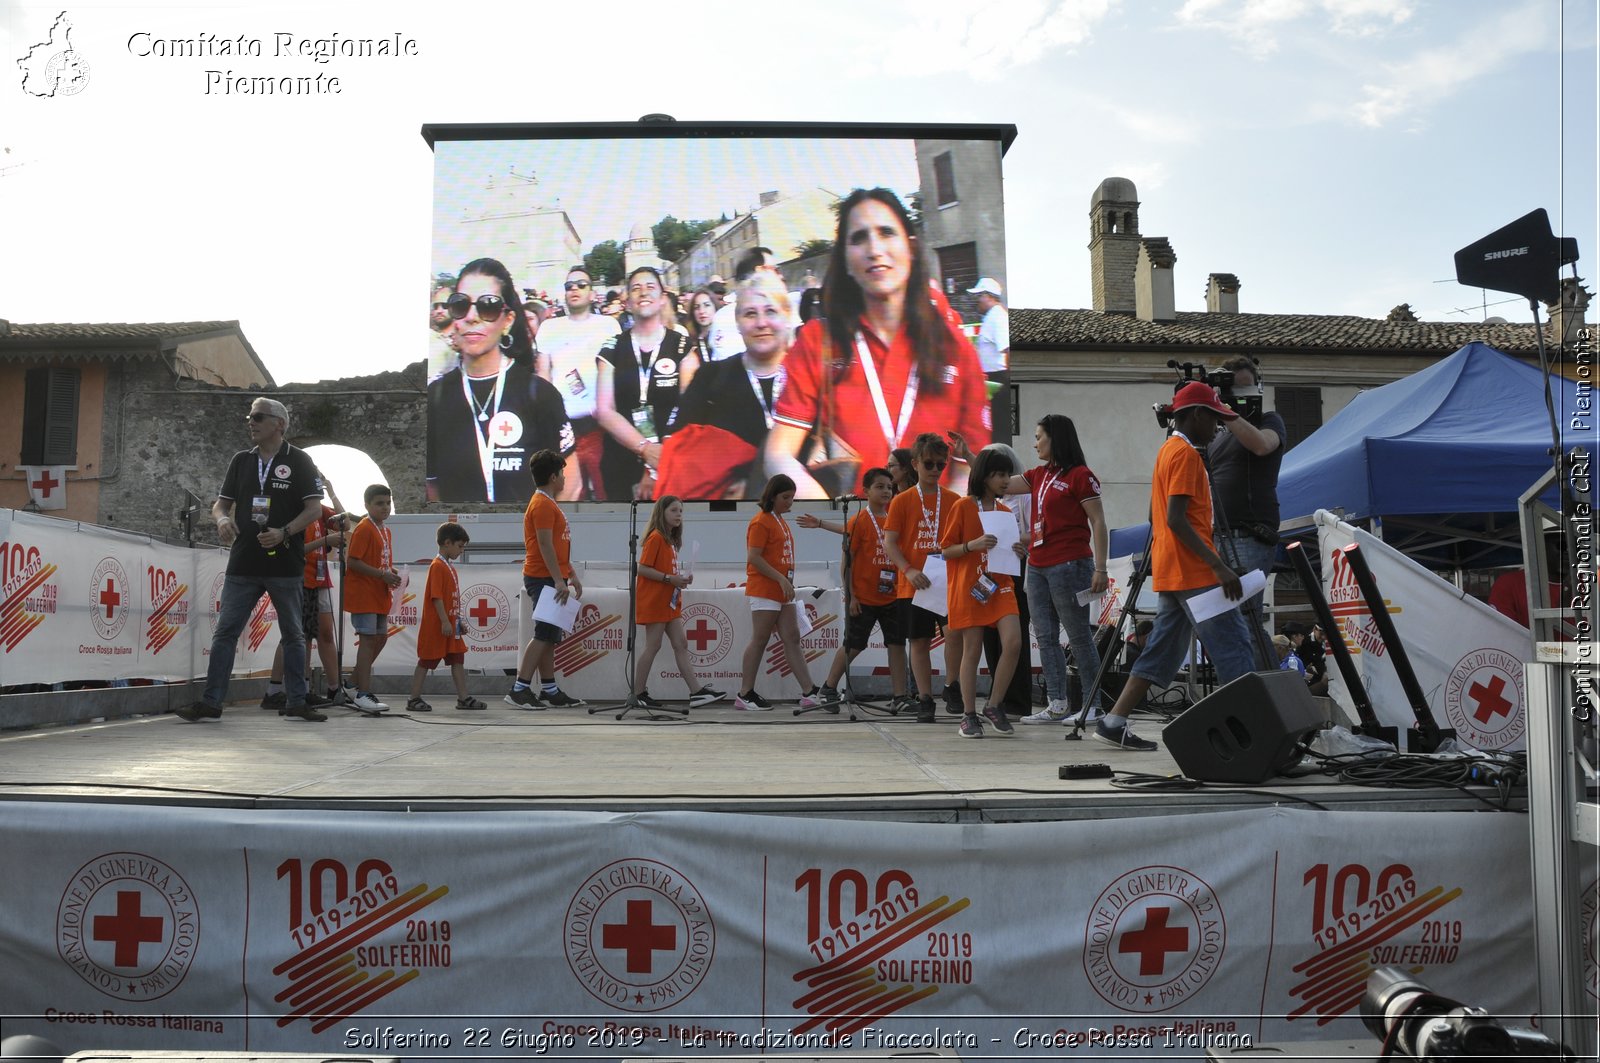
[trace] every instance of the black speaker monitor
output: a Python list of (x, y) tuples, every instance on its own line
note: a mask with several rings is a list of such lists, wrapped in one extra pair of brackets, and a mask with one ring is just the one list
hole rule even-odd
[(1302, 676), (1296, 671), (1251, 672), (1223, 686), (1182, 713), (1165, 728), (1161, 738), (1183, 775), (1197, 781), (1256, 784), (1277, 774), (1297, 760), (1297, 746), (1303, 737), (1328, 723)]

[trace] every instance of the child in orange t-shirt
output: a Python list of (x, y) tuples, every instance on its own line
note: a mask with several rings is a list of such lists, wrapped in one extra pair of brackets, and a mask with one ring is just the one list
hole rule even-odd
[(906, 662), (905, 639), (900, 626), (896, 572), (884, 550), (884, 523), (895, 492), (893, 477), (885, 467), (869, 468), (862, 477), (868, 506), (853, 516), (847, 524), (824, 520), (811, 513), (801, 514), (796, 523), (805, 528), (820, 528), (845, 536), (850, 576), (844, 587), (847, 618), (845, 638), (830, 667), (829, 674), (819, 693), (824, 708), (834, 713), (843, 699), (838, 690), (850, 662), (868, 646), (872, 627), (879, 626), (886, 647), (893, 694), (892, 711), (896, 713), (915, 704), (906, 692)]
[(351, 678), (357, 692), (352, 705), (363, 712), (381, 712), (389, 708), (371, 693), (371, 677), (374, 663), (386, 644), (393, 591), (402, 581), (393, 561), (392, 532), (383, 525), (392, 511), (392, 493), (386, 484), (372, 484), (363, 493), (368, 517), (359, 523), (351, 535), (348, 549), (343, 604), (344, 611), (350, 614), (352, 627), (359, 637), (356, 665)]
[(813, 708), (819, 705), (817, 686), (813, 685), (802, 649), (795, 609), (793, 533), (783, 515), (791, 508), (796, 488), (794, 480), (780, 473), (768, 480), (759, 502), (760, 510), (747, 527), (747, 576), (745, 593), (752, 612), (752, 636), (744, 651), (741, 690), (735, 699), (734, 708), (746, 711), (771, 711), (772, 704), (753, 690), (758, 668), (774, 629), (778, 631), (787, 661), (801, 687), (800, 708)]
[[(524, 513), (524, 546), (523, 583), (526, 609), (534, 610), (545, 589), (551, 590), (558, 604), (582, 596), (583, 588), (570, 560), (571, 538), (569, 522), (556, 500), (565, 489), (565, 460), (553, 451), (543, 450), (534, 454), (528, 464), (536, 489)], [(513, 688), (503, 700), (517, 709), (540, 711), (550, 707), (581, 707), (587, 702), (567, 694), (556, 685), (554, 664), (555, 648), (566, 634), (560, 627), (539, 619), (534, 623), (533, 635), (522, 652)], [(536, 674), (543, 680), (537, 690), (531, 684)]]
[(689, 690), (691, 708), (714, 703), (727, 695), (707, 685), (697, 687), (681, 615), (683, 590), (692, 583), (692, 574), (678, 561), (683, 539), (683, 503), (677, 496), (667, 495), (657, 499), (647, 524), (647, 532), (638, 563), (635, 600), (635, 622), (645, 630), (644, 648), (636, 663), (633, 691), (627, 707), (649, 710), (659, 709), (662, 705), (648, 694), (648, 675), (665, 635), (672, 647), (679, 673)]
[[(962, 738), (981, 738), (985, 734), (976, 709), (976, 678), (985, 627), (994, 627), (1000, 637), (1000, 654), (991, 675), (991, 691), (983, 715), (1001, 736), (1012, 737), (1014, 730), (999, 702), (1008, 690), (1020, 650), (1021, 632), (1013, 577), (988, 571), (989, 551), (997, 545), (997, 537), (984, 531), (981, 512), (1011, 512), (999, 499), (1005, 493), (1015, 469), (1005, 453), (987, 449), (978, 453), (969, 477), (968, 496), (957, 501), (939, 542), (947, 565), (948, 635), (962, 639), (960, 686), (963, 700), (963, 719), (958, 732)], [(1020, 540), (1012, 545), (1019, 557), (1023, 555)]]
[[(944, 438), (932, 432), (919, 435), (912, 448), (916, 479), (914, 486), (898, 494), (890, 504), (884, 527), (885, 555), (900, 572), (897, 584), (901, 632), (909, 642), (910, 667), (921, 695), (917, 718), (920, 723), (935, 723), (930, 652), (932, 637), (945, 618), (914, 603), (914, 594), (932, 584), (923, 571), (931, 557), (942, 564), (938, 543), (959, 495), (939, 484), (950, 458), (950, 447)], [(961, 640), (945, 638), (945, 672), (947, 705), (955, 701), (961, 664)]]
[(442, 662), (449, 666), (456, 693), (458, 710), (483, 710), (486, 704), (468, 695), (464, 665), (466, 646), (463, 637), (465, 630), (460, 613), (460, 586), (454, 563), (461, 557), (470, 538), (465, 528), (455, 522), (445, 522), (437, 530), (438, 556), (430, 563), (417, 634), (418, 662), (414, 671), (407, 712), (428, 712), (433, 707), (421, 697), (424, 677)]

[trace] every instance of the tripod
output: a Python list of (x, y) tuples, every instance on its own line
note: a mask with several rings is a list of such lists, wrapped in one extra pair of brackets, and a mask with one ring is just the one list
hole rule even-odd
[[(658, 720), (689, 716), (689, 709), (664, 706), (648, 709), (633, 700), (637, 694), (635, 675), (637, 626), (637, 580), (639, 564), (639, 542), (637, 518), (640, 503), (645, 500), (635, 498), (630, 503), (629, 562), (627, 582), (628, 588), (628, 626), (624, 661), (629, 692), (628, 701), (616, 715), (616, 720), (622, 720), (632, 711), (638, 710), (648, 712), (644, 719)], [(611, 711), (611, 707), (598, 706), (587, 709), (589, 715), (604, 711)]]

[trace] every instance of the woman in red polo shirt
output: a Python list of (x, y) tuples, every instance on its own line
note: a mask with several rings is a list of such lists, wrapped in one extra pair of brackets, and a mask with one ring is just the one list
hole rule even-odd
[[(959, 431), (976, 451), (989, 443), (992, 435), (986, 379), (972, 344), (962, 335), (930, 278), (907, 212), (893, 191), (858, 188), (843, 201), (823, 299), (827, 318), (803, 324), (786, 362), (789, 376), (764, 448), (768, 471), (793, 477), (800, 497), (824, 497), (844, 491), (860, 493), (859, 472), (887, 449), (898, 448), (925, 432)], [(815, 431), (823, 442), (810, 461), (850, 468), (849, 481), (822, 486), (799, 458), (806, 439)], [(952, 467), (950, 486), (959, 492), (965, 488), (965, 470)]]
[(799, 702), (801, 708), (812, 708), (820, 704), (800, 643), (796, 598), (794, 586), (795, 560), (793, 532), (783, 515), (793, 506), (795, 483), (784, 474), (770, 477), (759, 501), (760, 510), (747, 527), (747, 576), (745, 593), (751, 609), (752, 636), (744, 651), (742, 683), (734, 702), (735, 709), (747, 711), (771, 711), (772, 704), (754, 691), (757, 673), (774, 629), (779, 633), (787, 662), (803, 692)]

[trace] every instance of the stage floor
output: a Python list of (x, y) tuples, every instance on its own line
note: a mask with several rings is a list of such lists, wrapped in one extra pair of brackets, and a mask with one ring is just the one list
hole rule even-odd
[[(221, 719), (187, 724), (168, 713), (0, 733), (0, 800), (82, 800), (216, 806), (349, 808), (699, 810), (941, 822), (1079, 819), (1255, 807), (1279, 802), (1310, 803), (1338, 810), (1478, 810), (1485, 800), (1453, 789), (1401, 790), (1339, 785), (1322, 776), (1273, 780), (1255, 787), (1126, 788), (1129, 775), (1176, 776), (1177, 768), (1164, 746), (1151, 753), (1122, 752), (1089, 737), (1066, 742), (1062, 725), (1016, 726), (1016, 737), (963, 740), (943, 708), (933, 726), (863, 708), (795, 717), (790, 703), (762, 715), (739, 712), (726, 702), (694, 710), (687, 719), (658, 722), (583, 709), (522, 712), (489, 695), (487, 711), (460, 713), (449, 696), (434, 698), (435, 712), (413, 715), (397, 709), (377, 718), (338, 708), (320, 725), (286, 720), (250, 701), (230, 704)], [(1110, 764), (1116, 779), (1060, 780), (1060, 766), (1096, 762)], [(1160, 721), (1136, 716), (1138, 733), (1159, 740)]]

